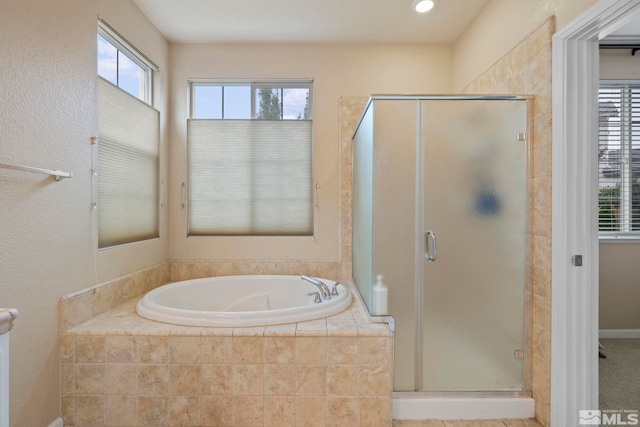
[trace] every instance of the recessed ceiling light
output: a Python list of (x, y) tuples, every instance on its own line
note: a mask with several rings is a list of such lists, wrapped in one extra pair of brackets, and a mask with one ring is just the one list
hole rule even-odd
[(433, 0), (414, 0), (412, 5), (414, 10), (419, 13), (425, 13), (429, 11), (434, 7), (435, 3)]

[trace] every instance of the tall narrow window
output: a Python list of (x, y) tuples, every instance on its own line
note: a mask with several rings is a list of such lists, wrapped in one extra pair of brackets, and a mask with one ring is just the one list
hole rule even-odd
[(122, 38), (101, 24), (98, 36), (98, 56), (99, 134), (97, 174), (98, 178), (98, 244), (100, 248), (159, 237), (158, 201), (159, 197), (159, 112), (151, 107), (150, 91), (152, 66), (135, 53), (135, 48), (126, 45)]
[(313, 235), (312, 147), (311, 81), (271, 82), (267, 81), (203, 82), (191, 82), (191, 118), (188, 123), (189, 235)]
[(640, 82), (604, 82), (600, 83), (599, 98), (599, 144), (598, 148), (599, 180), (599, 228), (601, 237), (640, 237)]

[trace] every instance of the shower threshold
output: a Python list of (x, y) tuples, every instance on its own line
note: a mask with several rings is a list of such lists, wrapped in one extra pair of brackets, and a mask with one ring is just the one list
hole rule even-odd
[(478, 392), (393, 392), (393, 419), (402, 420), (412, 420), (435, 419), (441, 420), (462, 419), (472, 420), (487, 419), (521, 419), (534, 417), (535, 403), (529, 392), (514, 391)]

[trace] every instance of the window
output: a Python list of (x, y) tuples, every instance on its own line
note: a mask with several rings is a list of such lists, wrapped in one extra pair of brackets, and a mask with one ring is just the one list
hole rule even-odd
[[(104, 25), (100, 25), (98, 37), (98, 60), (99, 136), (97, 174), (98, 246), (102, 248), (159, 237), (158, 203), (159, 195), (159, 112), (150, 106), (151, 65), (144, 65), (144, 58), (134, 54), (135, 49), (125, 46), (122, 38), (113, 33)], [(117, 47), (110, 40), (118, 40)]]
[(191, 117), (188, 123), (188, 235), (313, 235), (312, 146), (312, 81), (300, 81), (235, 81), (231, 82), (191, 81)]
[(151, 98), (152, 68), (155, 68), (150, 61), (129, 44), (110, 27), (100, 20), (98, 27), (98, 75), (128, 93), (151, 105)]
[(640, 237), (640, 82), (604, 82), (600, 83), (599, 98), (599, 141), (598, 150), (599, 178), (599, 228), (601, 237)]

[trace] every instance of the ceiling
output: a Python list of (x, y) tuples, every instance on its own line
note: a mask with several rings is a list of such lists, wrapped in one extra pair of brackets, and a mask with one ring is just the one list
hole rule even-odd
[(413, 11), (411, 6), (412, 0), (179, 0), (133, 0), (143, 12), (169, 41), (179, 43), (407, 43), (453, 44), (490, 0), (437, 0), (434, 8), (428, 14), (419, 14)]

